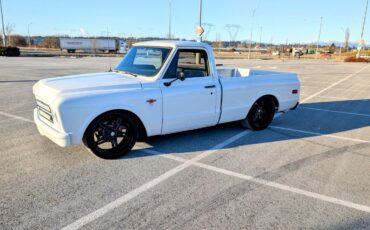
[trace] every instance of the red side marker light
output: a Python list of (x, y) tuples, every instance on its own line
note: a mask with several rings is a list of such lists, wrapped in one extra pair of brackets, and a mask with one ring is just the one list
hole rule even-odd
[(145, 102), (149, 102), (147, 103), (152, 104), (156, 102), (158, 100), (154, 99), (149, 99)]
[(292, 94), (297, 94), (298, 93), (298, 89), (293, 89), (292, 92)]

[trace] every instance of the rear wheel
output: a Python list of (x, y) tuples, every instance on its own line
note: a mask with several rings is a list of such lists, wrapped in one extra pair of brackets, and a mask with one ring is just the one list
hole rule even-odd
[(123, 156), (129, 152), (133, 147), (138, 139), (139, 131), (137, 124), (134, 118), (128, 114), (124, 112), (120, 111), (111, 111), (101, 115), (92, 122), (87, 129), (83, 138), (83, 142), (88, 149), (96, 155), (102, 158), (107, 159), (115, 159)]
[(252, 105), (252, 106), (247, 116), (244, 120), (241, 121), (242, 126), (253, 130), (262, 130), (268, 127), (272, 121), (274, 117), (275, 113), (275, 104), (273, 100), (271, 98), (267, 97), (263, 97), (259, 99)]

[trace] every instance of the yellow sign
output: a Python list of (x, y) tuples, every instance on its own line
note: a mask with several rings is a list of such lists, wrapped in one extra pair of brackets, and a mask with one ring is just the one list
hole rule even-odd
[(198, 26), (195, 31), (195, 33), (199, 36), (201, 36), (204, 32), (204, 31), (203, 27), (199, 26)]

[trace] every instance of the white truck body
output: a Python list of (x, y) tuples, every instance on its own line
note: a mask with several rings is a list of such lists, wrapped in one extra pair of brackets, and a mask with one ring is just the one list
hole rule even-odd
[[(239, 68), (216, 67), (212, 49), (209, 45), (203, 43), (174, 41), (156, 41), (135, 44), (134, 47), (170, 47), (171, 51), (159, 72), (155, 76), (147, 77), (139, 75), (135, 76), (120, 72), (109, 72), (69, 76), (44, 79), (35, 84), (33, 90), (38, 106), (34, 111), (34, 118), (40, 133), (59, 145), (64, 147), (81, 143), (86, 129), (93, 120), (101, 114), (113, 110), (122, 110), (127, 111), (137, 116), (143, 124), (147, 136), (161, 135), (212, 126), (222, 123), (241, 120), (245, 118), (254, 103), (263, 96), (270, 95), (276, 99), (276, 112), (289, 110), (298, 106), (300, 83), (296, 74)], [(171, 62), (179, 49), (204, 50), (208, 55), (210, 76), (187, 78), (183, 81), (174, 81), (170, 87), (164, 85), (170, 80), (163, 77)]]
[(123, 49), (127, 48), (127, 44), (122, 41), (117, 42), (115, 39), (101, 39), (79, 38), (60, 38), (60, 48), (64, 50), (75, 52), (76, 50), (91, 51), (101, 51), (105, 52), (114, 51), (118, 51), (123, 52), (124, 50)]

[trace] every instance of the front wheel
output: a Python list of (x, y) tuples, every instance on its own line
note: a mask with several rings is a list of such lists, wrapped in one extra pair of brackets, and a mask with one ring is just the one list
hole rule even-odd
[(92, 152), (99, 157), (106, 159), (114, 159), (122, 157), (126, 154), (132, 149), (136, 142), (138, 138), (139, 134), (139, 130), (134, 118), (128, 114), (124, 112), (120, 111), (111, 111), (101, 115), (94, 120), (89, 126), (86, 131), (83, 138), (83, 142), (86, 147)]
[(246, 128), (248, 128), (252, 130), (262, 130), (268, 127), (272, 121), (274, 117), (275, 113), (275, 104), (273, 100), (267, 97), (263, 97), (256, 101), (252, 106), (247, 116), (244, 120), (241, 121), (242, 126)]

